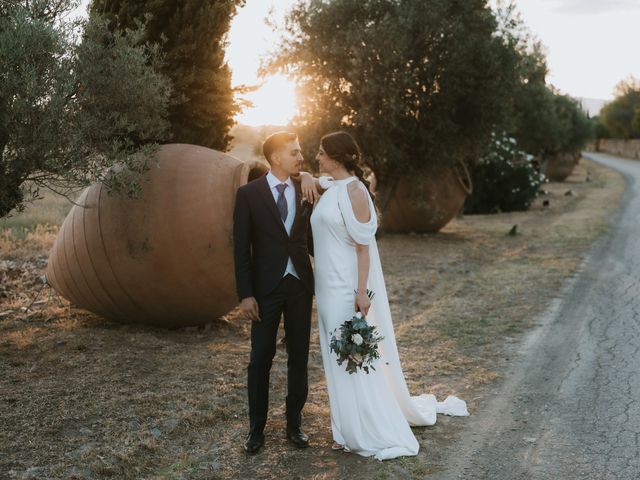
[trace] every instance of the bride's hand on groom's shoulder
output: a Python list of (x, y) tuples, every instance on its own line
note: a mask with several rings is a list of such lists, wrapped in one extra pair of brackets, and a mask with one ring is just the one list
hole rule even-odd
[(301, 172), (299, 177), (301, 185), (301, 190), (304, 198), (310, 203), (315, 204), (319, 200), (321, 195), (318, 188), (318, 180), (311, 175), (310, 173), (306, 172)]
[(242, 299), (239, 306), (243, 317), (253, 321), (260, 321), (259, 314), (259, 307), (255, 297), (247, 297)]

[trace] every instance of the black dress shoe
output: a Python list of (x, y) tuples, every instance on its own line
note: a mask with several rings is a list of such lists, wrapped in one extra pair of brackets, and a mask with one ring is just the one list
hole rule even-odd
[(309, 437), (298, 428), (287, 428), (287, 436), (288, 440), (292, 443), (298, 448), (305, 448), (309, 446)]
[(258, 453), (260, 449), (264, 444), (265, 437), (263, 433), (258, 434), (256, 433), (250, 433), (248, 436), (244, 445), (244, 448), (247, 453), (251, 455)]

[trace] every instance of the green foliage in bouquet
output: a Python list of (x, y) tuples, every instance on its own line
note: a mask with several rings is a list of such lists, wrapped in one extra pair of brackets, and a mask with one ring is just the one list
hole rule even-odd
[(540, 185), (545, 182), (545, 176), (539, 172), (537, 165), (532, 156), (519, 149), (515, 139), (503, 135), (499, 136), (494, 135), (487, 153), (482, 156), (472, 173), (474, 192), (467, 199), (465, 206), (465, 213), (489, 213), (527, 210), (538, 193)]
[[(380, 357), (378, 349), (378, 343), (385, 338), (379, 334), (376, 327), (368, 324), (365, 317), (359, 311), (352, 318), (345, 321), (333, 331), (330, 341), (330, 351), (336, 352), (337, 358), (337, 362), (340, 367), (346, 361), (346, 371), (350, 374), (357, 373), (357, 369), (360, 368), (368, 374), (370, 369), (375, 370), (375, 367), (371, 364)], [(367, 290), (367, 294), (371, 300), (374, 295), (373, 291)]]

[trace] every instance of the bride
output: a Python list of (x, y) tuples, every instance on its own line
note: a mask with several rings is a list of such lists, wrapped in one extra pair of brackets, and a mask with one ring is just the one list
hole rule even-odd
[[(444, 402), (437, 402), (433, 395), (410, 396), (401, 367), (375, 235), (378, 225), (377, 216), (372, 197), (360, 166), (360, 151), (354, 139), (346, 132), (335, 132), (323, 137), (316, 157), (322, 177), (315, 179), (308, 174), (303, 174), (302, 189), (307, 199), (316, 199), (318, 188), (324, 192), (315, 206), (311, 219), (314, 246), (315, 286), (321, 351), (330, 401), (331, 424), (334, 443), (332, 449), (339, 449), (382, 460), (418, 454), (419, 445), (409, 426), (433, 425), (436, 421), (436, 413), (467, 416), (466, 402), (450, 395)], [(358, 311), (362, 312), (369, 324), (375, 325), (384, 339), (379, 343), (380, 359), (374, 363), (376, 370), (349, 374), (344, 366), (339, 366), (329, 347), (330, 337), (334, 329)], [(367, 295), (367, 288), (376, 293), (372, 302)]]

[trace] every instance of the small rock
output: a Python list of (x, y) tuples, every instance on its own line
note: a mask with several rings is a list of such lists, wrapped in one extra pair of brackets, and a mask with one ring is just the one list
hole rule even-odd
[(564, 195), (567, 196), (576, 196), (576, 194), (571, 190), (567, 190), (569, 191), (566, 191)]
[(25, 472), (23, 478), (28, 479), (34, 479), (43, 478), (44, 474), (44, 468), (42, 467), (29, 467)]
[(508, 235), (513, 236), (517, 235), (517, 225), (513, 225), (513, 226), (508, 233)]
[(173, 431), (178, 426), (180, 422), (178, 419), (174, 418), (170, 418), (164, 423), (165, 429), (169, 433)]
[(139, 422), (137, 420), (133, 420), (128, 422), (128, 426), (129, 430), (135, 431), (139, 430), (140, 426)]
[(161, 436), (161, 432), (159, 428), (155, 427), (153, 428), (151, 428), (150, 431), (151, 435), (152, 435), (157, 438)]
[(88, 453), (97, 446), (94, 442), (89, 442), (82, 445), (77, 449), (77, 453), (81, 456), (82, 456)]
[(550, 201), (548, 200), (544, 200), (542, 204), (544, 208), (545, 207), (549, 207), (550, 205)]
[(68, 478), (79, 479), (92, 479), (96, 478), (91, 472), (90, 470), (77, 467), (78, 466), (72, 466), (68, 472)]

